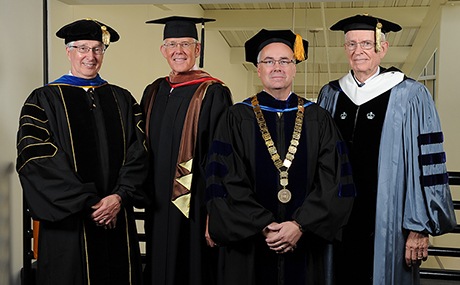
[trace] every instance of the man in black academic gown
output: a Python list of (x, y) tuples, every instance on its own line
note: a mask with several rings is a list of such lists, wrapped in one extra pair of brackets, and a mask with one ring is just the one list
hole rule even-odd
[(207, 73), (198, 69), (195, 62), (202, 48), (204, 31), (201, 38), (202, 44), (198, 43), (196, 24), (213, 20), (182, 17), (170, 17), (146, 22), (151, 23), (165, 24), (164, 33), (164, 40), (161, 51), (171, 68), (169, 76), (158, 79), (146, 87), (141, 104), (146, 116), (146, 131), (150, 153), (151, 172), (146, 190), (152, 196), (153, 204), (146, 210), (145, 229), (147, 237), (147, 262), (145, 270), (145, 284), (193, 284), (197, 285), (212, 284), (217, 250), (209, 248), (206, 244), (214, 247), (214, 241), (205, 239), (206, 211), (204, 203), (205, 175), (204, 171), (208, 151), (220, 116), (232, 103), (230, 91), (220, 80), (213, 78)]
[(117, 32), (110, 27), (96, 20), (86, 19), (76, 21), (61, 28), (56, 35), (65, 40), (67, 56), (71, 64), (70, 74), (33, 91), (26, 101), (22, 109), (18, 134), (18, 149), (17, 168), (23, 189), (25, 200), (34, 219), (39, 221), (37, 284), (98, 284), (142, 284), (142, 277), (139, 246), (132, 205), (143, 206), (147, 199), (140, 188), (148, 174), (148, 156), (144, 137), (142, 114), (139, 106), (129, 92), (102, 79), (98, 73), (101, 67), (104, 54), (110, 43), (119, 40)]
[(308, 42), (289, 30), (269, 31), (264, 29), (245, 43), (246, 59), (255, 65), (264, 87), (263, 91), (231, 107), (221, 120), (216, 137), (212, 144), (207, 167), (207, 187), (206, 194), (209, 217), (209, 232), (213, 240), (220, 245), (218, 272), (219, 284), (290, 284), (327, 284), (324, 255), (326, 244), (340, 238), (342, 229), (348, 218), (354, 195), (354, 187), (343, 141), (331, 117), (327, 111), (291, 92), (292, 82), (296, 72), (296, 63), (306, 59)]

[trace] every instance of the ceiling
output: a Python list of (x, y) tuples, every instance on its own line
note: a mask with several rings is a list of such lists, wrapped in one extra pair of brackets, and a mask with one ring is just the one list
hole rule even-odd
[[(244, 42), (250, 38), (262, 28), (271, 29), (291, 29), (309, 41), (308, 61), (298, 65), (294, 91), (299, 94), (303, 94), (308, 98), (315, 98), (322, 86), (330, 80), (336, 79), (348, 72), (349, 68), (348, 62), (343, 48), (344, 36), (342, 32), (332, 32), (328, 28), (340, 19), (359, 14), (366, 13), (398, 23), (404, 28), (401, 32), (387, 34), (387, 40), (390, 44), (390, 49), (381, 64), (385, 67), (394, 66), (404, 70), (404, 64), (414, 50), (412, 47), (414, 42), (430, 38), (424, 33), (432, 33), (430, 29), (420, 29), (428, 16), (433, 3), (447, 2), (444, 0), (397, 0), (379, 1), (295, 2), (281, 1), (274, 3), (255, 0), (250, 1), (240, 0), (233, 1), (209, 0), (202, 0), (198, 2), (204, 11), (204, 17), (217, 19), (217, 21), (205, 26), (207, 30), (217, 30), (228, 44), (231, 49), (231, 62), (244, 65), (246, 69), (255, 71), (254, 65), (244, 62)], [(165, 4), (163, 0), (58, 0), (64, 3), (72, 5), (111, 4), (153, 4), (164, 10), (169, 10), (168, 5), (177, 4), (193, 4), (199, 1), (185, 0), (172, 0)], [(260, 84), (256, 75), (254, 85)]]
[[(125, 4), (129, 5), (144, 4), (200, 4), (204, 4), (237, 3), (267, 3), (267, 0), (198, 0), (169, 0), (165, 3), (165, 0), (57, 0), (70, 5), (121, 5)], [(279, 0), (278, 3), (293, 3), (293, 1), (283, 0)], [(311, 2), (326, 2), (328, 1), (322, 0), (308, 1)], [(348, 2), (345, 0), (339, 0), (333, 2)], [(363, 0), (357, 0), (356, 2), (366, 2)]]
[[(309, 58), (307, 62), (298, 65), (294, 92), (301, 94), (307, 93), (307, 98), (314, 98), (321, 86), (331, 80), (336, 79), (348, 72), (349, 66), (347, 58), (343, 48), (344, 36), (343, 32), (333, 32), (327, 29), (340, 19), (362, 13), (367, 13), (399, 23), (404, 28), (400, 33), (387, 33), (387, 39), (390, 43), (391, 49), (382, 62), (382, 66), (402, 68), (414, 42), (418, 36), (423, 20), (430, 8), (431, 0), (418, 0), (414, 1), (372, 1), (348, 2), (268, 3), (222, 4), (201, 4), (206, 17), (219, 19), (214, 24), (208, 25), (206, 29), (217, 29), (232, 49), (232, 63), (242, 63), (248, 70), (256, 70), (252, 64), (244, 62), (244, 42), (250, 38), (262, 28), (271, 29), (291, 29), (309, 41)], [(258, 78), (256, 78), (254, 84), (258, 84)], [(305, 88), (305, 81), (309, 82)], [(307, 75), (305, 80), (305, 70)]]

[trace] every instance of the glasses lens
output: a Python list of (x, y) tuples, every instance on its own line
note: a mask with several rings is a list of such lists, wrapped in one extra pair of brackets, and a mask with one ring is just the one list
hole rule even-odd
[(99, 55), (104, 54), (105, 50), (105, 48), (97, 47), (92, 48), (85, 46), (72, 46), (80, 53), (87, 53), (91, 50), (92, 50), (94, 54)]
[(278, 62), (279, 65), (283, 67), (289, 66), (288, 65), (294, 61), (290, 60), (283, 59), (281, 60), (266, 60), (260, 61), (260, 62), (265, 64), (266, 66), (271, 67), (276, 66), (274, 65)]
[(267, 65), (265, 66), (271, 67), (275, 65), (275, 62), (272, 60), (264, 60), (266, 61), (261, 61)]
[(364, 41), (362, 42), (358, 42), (360, 43), (354, 42), (349, 42), (345, 43), (345, 45), (347, 48), (347, 49), (351, 51), (356, 49), (358, 45), (358, 43), (363, 50), (368, 50), (373, 48), (375, 44), (376, 43), (369, 41)]
[(281, 66), (287, 66), (290, 62), (291, 61), (285, 60), (280, 60), (279, 63)]
[(87, 53), (89, 50), (89, 48), (85, 46), (77, 46), (77, 51), (81, 53)]
[(184, 48), (189, 49), (193, 47), (193, 45), (197, 42), (181, 42), (181, 47)]
[(364, 41), (366, 42), (361, 42), (361, 46), (362, 48), (367, 50), (373, 48), (373, 43), (369, 41)]
[(197, 43), (195, 42), (189, 42), (186, 41), (178, 43), (174, 42), (170, 42), (164, 43), (164, 46), (169, 49), (173, 49), (177, 47), (179, 44), (182, 48), (187, 49), (189, 49), (193, 47), (193, 44)]
[(168, 42), (164, 44), (165, 47), (171, 49), (175, 48), (177, 45), (177, 43), (175, 42)]
[(345, 43), (345, 45), (346, 46), (348, 50), (352, 50), (356, 49), (356, 45), (358, 45), (354, 42), (349, 42)]

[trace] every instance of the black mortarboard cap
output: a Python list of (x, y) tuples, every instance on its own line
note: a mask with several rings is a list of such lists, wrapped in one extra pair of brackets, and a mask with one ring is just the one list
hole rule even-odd
[(302, 39), (300, 35), (294, 33), (290, 30), (270, 30), (262, 29), (255, 35), (245, 43), (245, 51), (246, 61), (253, 63), (257, 68), (257, 58), (260, 51), (266, 46), (272, 43), (280, 42), (285, 44), (291, 48), (294, 53), (294, 57), (298, 63), (306, 59), (307, 59), (308, 49), (308, 41)]
[(105, 24), (91, 18), (87, 18), (70, 23), (62, 27), (56, 34), (57, 37), (65, 39), (65, 43), (81, 40), (92, 40), (101, 41), (104, 45), (108, 46), (110, 42), (114, 42), (118, 41), (120, 37), (118, 33), (113, 29)]
[(178, 16), (171, 16), (169, 17), (148, 21), (145, 23), (165, 24), (163, 35), (163, 40), (169, 38), (178, 38), (189, 37), (198, 40), (198, 36), (196, 24), (202, 23), (201, 38), (201, 44), (200, 63), (199, 65), (202, 69), (204, 61), (204, 35), (205, 33), (204, 28), (204, 24), (207, 22), (215, 21), (215, 19), (203, 18), (188, 17)]
[(343, 19), (334, 24), (330, 29), (334, 31), (344, 31), (344, 33), (353, 30), (375, 30), (379, 22), (381, 25), (381, 29), (382, 33), (393, 32), (397, 32), (401, 30), (401, 26), (395, 23), (379, 18), (374, 17), (367, 14), (358, 15)]

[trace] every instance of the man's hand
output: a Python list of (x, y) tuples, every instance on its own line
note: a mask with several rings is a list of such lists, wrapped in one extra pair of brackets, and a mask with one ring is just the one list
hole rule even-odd
[(277, 233), (274, 235), (267, 235), (266, 241), (269, 248), (279, 253), (284, 253), (292, 251), (296, 248), (296, 245), (302, 234), (299, 228), (299, 225), (294, 221), (288, 221), (280, 224), (273, 223), (267, 226), (267, 230), (271, 233)]
[(103, 226), (110, 229), (115, 228), (117, 219), (117, 215), (121, 208), (121, 197), (115, 193), (104, 198), (91, 208), (95, 210), (91, 215), (91, 218), (95, 221), (97, 225)]
[(271, 238), (275, 236), (278, 232), (279, 231), (273, 231), (269, 229), (270, 226), (274, 226), (279, 224), (275, 222), (272, 222), (271, 224), (265, 227), (262, 231), (262, 233), (265, 237), (267, 240), (267, 238)]
[(406, 252), (405, 254), (406, 264), (410, 267), (414, 265), (420, 265), (422, 262), (427, 260), (428, 254), (429, 239), (428, 235), (422, 233), (410, 231), (409, 235), (406, 242)]
[(206, 225), (205, 236), (206, 242), (208, 246), (213, 247), (218, 245), (211, 239), (211, 238), (209, 234), (209, 229), (208, 231), (209, 225), (209, 215), (207, 215)]

